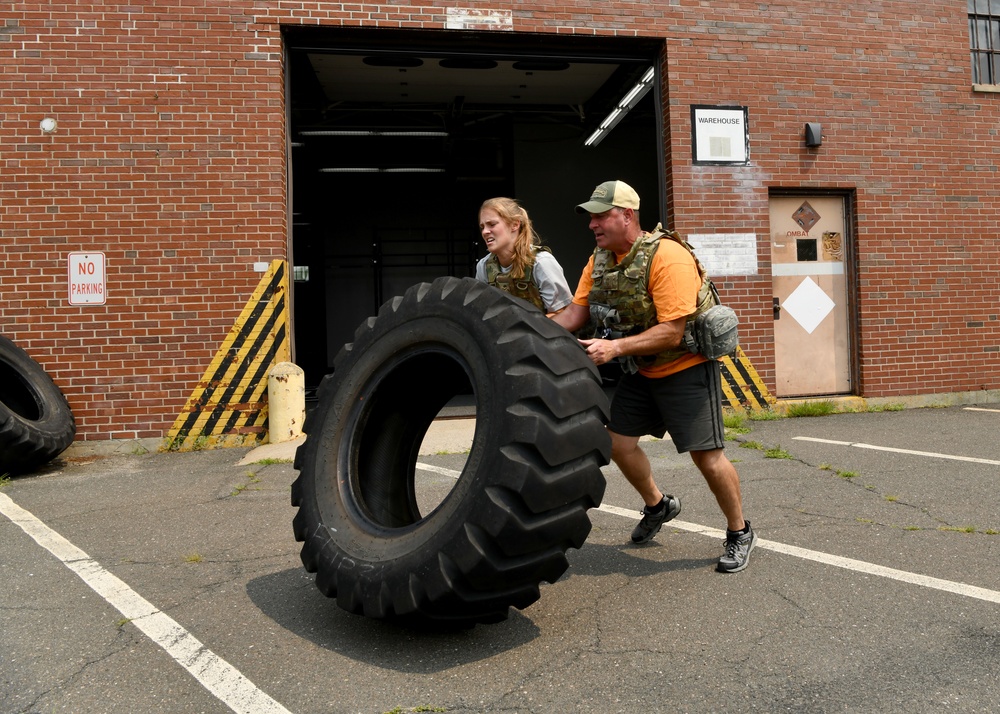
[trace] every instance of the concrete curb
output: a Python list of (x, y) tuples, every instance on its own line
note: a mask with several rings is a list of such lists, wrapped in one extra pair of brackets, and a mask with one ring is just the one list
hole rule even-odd
[[(475, 433), (476, 420), (468, 418), (439, 420), (432, 422), (418, 452), (422, 456), (449, 453), (467, 453), (470, 449)], [(297, 447), (305, 442), (306, 436), (276, 444), (265, 444), (253, 449), (237, 462), (238, 465), (246, 465), (270, 459), (285, 461), (293, 461)]]

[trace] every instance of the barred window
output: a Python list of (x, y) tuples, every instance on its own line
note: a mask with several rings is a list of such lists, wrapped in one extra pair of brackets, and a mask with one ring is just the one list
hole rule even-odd
[(968, 0), (969, 26), (973, 84), (983, 84), (996, 85), (1000, 84), (1000, 0)]

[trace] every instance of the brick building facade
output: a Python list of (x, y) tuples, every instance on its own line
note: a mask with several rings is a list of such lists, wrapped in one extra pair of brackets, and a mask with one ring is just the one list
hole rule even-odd
[[(854, 394), (874, 399), (936, 394), (993, 401), (1000, 391), (1000, 242), (996, 237), (1000, 192), (996, 178), (999, 93), (974, 79), (970, 65), (970, 11), (962, 3), (817, 3), (678, 0), (654, 3), (503, 3), (425, 4), (198, 0), (188, 3), (9, 4), (0, 13), (1, 259), (0, 329), (41, 363), (68, 396), (82, 440), (162, 438), (183, 411), (260, 283), (262, 266), (285, 260), (290, 273), (308, 249), (294, 245), (297, 210), (324, 211), (331, 227), (359, 204), (348, 191), (291, 200), (296, 160), (293, 110), (304, 82), (288, 80), (299, 48), (348, 47), (355, 31), (364, 32), (368, 48), (381, 40), (412, 48), (426, 36), (429, 53), (502, 53), (489, 42), (505, 42), (503, 53), (538, 53), (551, 45), (567, 56), (585, 40), (588, 56), (633, 54), (652, 57), (658, 85), (646, 101), (659, 139), (644, 200), (662, 203), (658, 218), (686, 235), (755, 236), (756, 258), (716, 283), (742, 319), (742, 347), (769, 388), (784, 397), (775, 345), (774, 225), (781, 197), (836, 199), (844, 205), (842, 251), (847, 386), (810, 392)], [(741, 108), (747, 118), (748, 160), (718, 162), (698, 160), (692, 107)], [(107, 297), (102, 304), (69, 304), (68, 254), (87, 251), (104, 253)], [(307, 320), (335, 322), (322, 310), (303, 305), (300, 285), (293, 282), (292, 350), (305, 362)], [(612, 163), (594, 166), (584, 153), (590, 173), (559, 176), (560, 201), (582, 201)], [(573, 284), (586, 256), (588, 234), (577, 221), (572, 232), (585, 252), (557, 251)], [(807, 147), (802, 136), (806, 122), (822, 125), (821, 145)], [(393, 193), (392, 203), (421, 192), (420, 182)], [(470, 194), (468, 210), (472, 241), (478, 196)], [(351, 329), (371, 309), (340, 316)], [(531, 178), (503, 185), (520, 197)], [(55, 119), (55, 131), (42, 130), (43, 118)], [(447, 211), (452, 196), (433, 197)], [(321, 373), (330, 355), (316, 358)]]

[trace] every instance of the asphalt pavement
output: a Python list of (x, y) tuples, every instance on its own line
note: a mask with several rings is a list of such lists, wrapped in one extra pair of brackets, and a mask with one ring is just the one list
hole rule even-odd
[[(746, 422), (746, 433), (732, 434), (726, 450), (741, 474), (746, 511), (761, 539), (748, 569), (735, 575), (715, 573), (724, 523), (708, 489), (687, 456), (677, 454), (670, 441), (644, 441), (661, 488), (682, 498), (683, 510), (647, 547), (628, 543), (641, 504), (614, 465), (604, 469), (609, 484), (601, 508), (590, 512), (593, 529), (582, 549), (569, 551), (570, 569), (557, 583), (543, 585), (541, 599), (503, 622), (455, 632), (420, 632), (349, 614), (319, 592), (301, 564), (291, 526), (292, 445), (180, 453), (66, 453), (35, 475), (10, 479), (0, 491), (0, 712), (281, 712), (329, 714), (435, 711), (450, 712), (993, 712), (1000, 695), (995, 656), (1000, 649), (1000, 518), (995, 495), (1000, 477), (1000, 407), (985, 404)], [(452, 479), (461, 471), (475, 420), (437, 421), (418, 460), (421, 479)]]

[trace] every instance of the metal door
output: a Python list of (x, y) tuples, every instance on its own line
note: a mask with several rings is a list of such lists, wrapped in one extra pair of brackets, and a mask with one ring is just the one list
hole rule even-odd
[(796, 397), (852, 393), (850, 314), (848, 283), (846, 271), (848, 247), (845, 202), (844, 196), (806, 196), (772, 195), (769, 201), (773, 292), (776, 396)]

